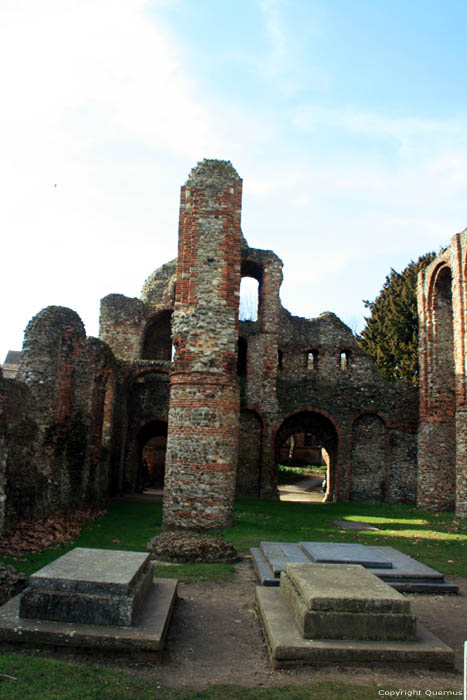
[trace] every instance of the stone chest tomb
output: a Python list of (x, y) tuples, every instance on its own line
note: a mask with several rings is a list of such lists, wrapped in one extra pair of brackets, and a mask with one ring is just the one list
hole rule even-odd
[(0, 640), (42, 642), (58, 645), (152, 650), (160, 651), (163, 647), (176, 596), (177, 581), (160, 579), (153, 581), (153, 565), (147, 553), (94, 549), (76, 548), (31, 575), (28, 588), (0, 608)]

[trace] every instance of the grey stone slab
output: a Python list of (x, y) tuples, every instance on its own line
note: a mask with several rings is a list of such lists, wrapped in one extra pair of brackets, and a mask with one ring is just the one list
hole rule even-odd
[(300, 564), (296, 563), (287, 565), (286, 573), (293, 584), (309, 610), (353, 612), (367, 612), (410, 613), (410, 602), (403, 596), (388, 585), (359, 565), (352, 565), (316, 564), (312, 563)]
[[(286, 572), (281, 573), (280, 592), (290, 611), (303, 638), (324, 639), (392, 640), (414, 640), (416, 636), (416, 618), (410, 614), (410, 610), (402, 612), (387, 611), (377, 606), (375, 610), (368, 604), (353, 612), (343, 611), (335, 608), (331, 605), (325, 609), (310, 609)], [(334, 565), (317, 565), (309, 564), (310, 567), (321, 566), (348, 569), (346, 565), (338, 567)], [(382, 584), (389, 589), (390, 594), (397, 593), (386, 584)], [(366, 573), (361, 567), (354, 567)], [(383, 583), (376, 579), (379, 584)], [(373, 602), (368, 599), (367, 603)]]
[(113, 595), (82, 593), (69, 590), (59, 591), (40, 588), (28, 587), (22, 592), (20, 599), (20, 617), (33, 619), (108, 625), (131, 626), (134, 622), (138, 609), (144, 601), (151, 587), (153, 578), (153, 564), (149, 563), (143, 575), (141, 575), (134, 590), (126, 595)]
[[(369, 571), (388, 583), (396, 590), (402, 592), (427, 593), (458, 593), (458, 586), (445, 580), (443, 574), (421, 563), (409, 556), (391, 547), (383, 547), (358, 545), (369, 552), (369, 562), (377, 556), (383, 557), (391, 562), (392, 568), (368, 567)], [(266, 550), (274, 545), (279, 557), (275, 559), (276, 571), (272, 570), (267, 555), (260, 549), (251, 549), (254, 565), (262, 585), (279, 586), (280, 572), (285, 570), (286, 566), (285, 558), (288, 562), (303, 561), (303, 558), (294, 558), (292, 551), (288, 549), (286, 557), (283, 549), (279, 549), (278, 545), (290, 547), (297, 546), (306, 560), (312, 561), (311, 556), (301, 545), (306, 543), (295, 544), (275, 542), (262, 542)], [(332, 545), (345, 543), (317, 543), (327, 547)]]
[(273, 542), (264, 541), (260, 543), (260, 549), (262, 558), (266, 560), (275, 578), (279, 579), (281, 571), (285, 570), (288, 563), (295, 562), (309, 562), (310, 558), (297, 543)]
[(0, 640), (14, 643), (43, 644), (72, 647), (80, 647), (119, 650), (144, 650), (157, 652), (162, 650), (176, 599), (177, 581), (170, 579), (158, 579), (153, 584), (141, 608), (138, 612), (133, 627), (125, 627), (58, 622), (24, 619), (19, 617), (19, 595), (11, 599), (0, 608)]
[(400, 668), (406, 667), (415, 668), (445, 669), (450, 670), (454, 668), (454, 651), (420, 624), (417, 625), (417, 636), (415, 641), (370, 641), (348, 640), (325, 640), (303, 639), (289, 610), (285, 604), (278, 588), (259, 586), (256, 589), (256, 597), (273, 668), (280, 668), (300, 664), (356, 664), (379, 663)]
[(390, 569), (392, 566), (391, 560), (379, 552), (371, 551), (365, 545), (348, 543), (299, 542), (300, 547), (317, 563), (352, 564), (359, 564), (367, 568), (377, 568)]
[(275, 577), (279, 578), (281, 571), (285, 570), (286, 567), (290, 560), (284, 552), (281, 545), (284, 543), (276, 542), (260, 542), (260, 548), (264, 555), (267, 559)]
[(75, 548), (33, 574), (30, 578), (30, 585), (37, 590), (41, 588), (58, 591), (70, 590), (76, 593), (83, 593), (113, 595), (124, 595), (130, 592), (150, 559), (150, 554), (146, 553), (84, 548)]
[[(392, 547), (382, 546), (366, 546), (370, 552), (370, 556), (376, 555), (380, 555), (389, 559), (392, 563), (392, 569), (388, 571), (378, 572), (378, 575), (388, 579), (393, 578), (397, 578), (402, 576), (414, 579), (435, 580), (443, 581), (444, 577), (443, 574), (420, 562)], [(372, 567), (367, 567), (371, 570)]]
[(446, 580), (443, 582), (425, 582), (417, 580), (404, 579), (400, 580), (391, 579), (386, 582), (396, 590), (403, 593), (429, 594), (457, 594), (459, 591), (459, 587), (455, 584)]
[(298, 544), (294, 543), (281, 543), (281, 547), (283, 552), (287, 559), (288, 563), (306, 563), (310, 562), (310, 558), (308, 554), (302, 550), (302, 549)]
[(32, 575), (28, 587), (22, 592), (20, 600), (20, 617), (42, 620), (108, 625), (131, 626), (134, 621), (138, 608), (143, 602), (152, 584), (153, 574), (153, 566), (149, 554), (143, 553), (75, 548), (49, 565)]
[(258, 548), (249, 548), (252, 556), (252, 562), (257, 576), (261, 584), (267, 586), (279, 586), (279, 579), (277, 579), (262, 551)]

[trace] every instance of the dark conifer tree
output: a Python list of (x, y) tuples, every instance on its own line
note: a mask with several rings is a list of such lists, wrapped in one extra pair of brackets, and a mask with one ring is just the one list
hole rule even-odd
[(370, 316), (366, 318), (366, 326), (358, 338), (361, 347), (373, 357), (376, 365), (388, 381), (402, 379), (418, 383), (418, 321), (416, 288), (418, 272), (425, 267), (437, 256), (433, 253), (429, 253), (412, 262), (400, 273), (392, 269), (386, 280), (382, 289), (374, 301), (364, 300), (365, 307), (370, 310)]

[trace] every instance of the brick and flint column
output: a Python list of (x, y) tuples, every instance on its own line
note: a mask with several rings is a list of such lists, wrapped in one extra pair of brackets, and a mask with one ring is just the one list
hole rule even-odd
[(241, 209), (242, 181), (229, 161), (204, 160), (194, 168), (181, 192), (179, 243), (175, 307), (172, 322), (172, 335), (176, 351), (171, 379), (163, 518), (164, 528), (183, 527), (197, 529), (222, 528), (231, 525), (237, 460), (239, 420), (239, 386), (236, 373), (237, 359), (238, 311), (241, 265)]

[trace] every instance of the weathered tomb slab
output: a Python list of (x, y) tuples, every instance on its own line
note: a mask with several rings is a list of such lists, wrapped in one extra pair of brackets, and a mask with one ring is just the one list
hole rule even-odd
[(410, 610), (410, 602), (396, 591), (360, 566), (356, 565), (343, 565), (336, 567), (330, 564), (307, 564), (289, 564), (285, 573), (297, 590), (309, 610), (329, 610), (349, 612), (377, 612), (404, 613)]
[(142, 571), (150, 559), (148, 553), (99, 549), (83, 548), (77, 547), (36, 572), (30, 577), (30, 581), (38, 588), (61, 590), (72, 590), (76, 592), (91, 593), (125, 594), (129, 592)]
[(19, 614), (20, 595), (16, 596), (0, 607), (0, 640), (9, 642), (35, 645), (42, 644), (47, 645), (128, 651), (143, 651), (160, 652), (163, 648), (176, 599), (177, 581), (172, 579), (157, 579), (151, 586), (147, 595), (135, 617), (134, 624), (130, 627), (111, 625), (81, 624), (70, 622), (46, 621), (22, 618)]
[(309, 562), (309, 555), (297, 544), (293, 543), (271, 542), (261, 542), (261, 549), (263, 554), (266, 558), (273, 573), (274, 577), (279, 578), (281, 572), (285, 570), (287, 565), (291, 562)]
[[(360, 545), (368, 554), (363, 561), (356, 561), (400, 592), (423, 593), (458, 593), (458, 586), (446, 580), (443, 574), (435, 570), (392, 547), (385, 547)], [(310, 554), (300, 545), (315, 544), (317, 543), (296, 543), (262, 542), (259, 548), (251, 548), (252, 560), (256, 572), (262, 586), (279, 586), (280, 573), (285, 570), (288, 563), (308, 561), (313, 562)], [(391, 562), (391, 568), (372, 567), (368, 565), (375, 556)], [(339, 545), (348, 546), (349, 543), (321, 543), (330, 553)], [(273, 556), (276, 551), (278, 556)]]
[(414, 640), (416, 635), (416, 618), (411, 614), (409, 601), (396, 591), (359, 565), (306, 564), (289, 564), (285, 572), (281, 574), (280, 591), (293, 616), (300, 633), (305, 638), (324, 639), (397, 640)]
[(145, 553), (97, 549), (75, 548), (55, 561), (41, 569), (30, 577), (29, 585), (21, 594), (19, 612), (21, 618), (107, 625), (132, 626), (138, 609), (147, 595), (153, 581), (153, 567), (149, 554)]
[(302, 542), (301, 542), (298, 544), (309, 556), (311, 560), (317, 563), (342, 564), (358, 564), (366, 568), (379, 569), (388, 569), (392, 568), (392, 564), (391, 560), (382, 555), (380, 552), (376, 552), (361, 544), (345, 543)]
[(368, 663), (388, 665), (394, 665), (399, 668), (453, 669), (454, 665), (454, 651), (421, 625), (417, 624), (416, 639), (411, 641), (386, 640), (382, 641), (367, 640), (307, 639), (303, 638), (287, 605), (284, 604), (284, 600), (278, 588), (262, 586), (256, 586), (256, 597), (273, 668), (285, 668), (299, 664), (323, 665), (336, 663), (364, 665)]

